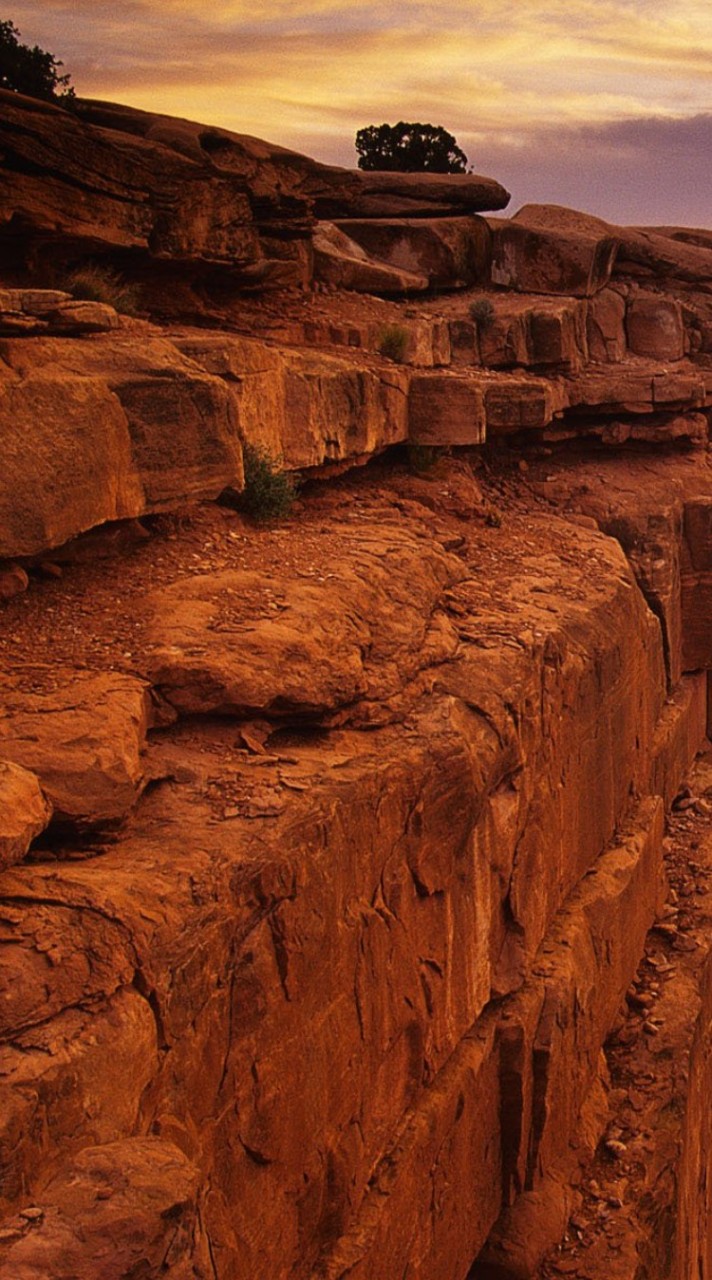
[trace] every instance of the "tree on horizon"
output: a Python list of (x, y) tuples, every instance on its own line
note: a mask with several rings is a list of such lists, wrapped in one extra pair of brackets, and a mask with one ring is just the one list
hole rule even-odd
[(31, 47), (20, 43), (20, 32), (10, 19), (0, 20), (0, 87), (62, 106), (70, 105), (75, 96), (69, 75), (58, 73), (63, 63), (36, 45)]
[(466, 172), (468, 160), (453, 135), (439, 125), (400, 121), (395, 125), (384, 124), (362, 128), (357, 132), (355, 144), (358, 155), (358, 168), (367, 171), (428, 172), (445, 174)]

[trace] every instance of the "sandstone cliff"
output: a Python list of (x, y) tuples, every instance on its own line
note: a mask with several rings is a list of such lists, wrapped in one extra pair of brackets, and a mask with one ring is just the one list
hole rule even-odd
[[(710, 765), (694, 761), (707, 742), (712, 594), (710, 245), (703, 234), (613, 228), (573, 211), (528, 206), (509, 221), (478, 216), (507, 198), (492, 180), (433, 181), (332, 170), (264, 143), (107, 104), (83, 103), (79, 118), (5, 94), (0, 333), (0, 407), (6, 458), (0, 479), (0, 844), (2, 941), (1, 1279), (172, 1280), (467, 1280), (551, 1278), (703, 1280), (711, 1270), (708, 1116)], [(143, 317), (72, 299), (46, 265), (102, 254), (145, 283)], [(238, 510), (246, 446), (262, 448), (305, 482), (290, 521), (256, 526)], [(395, 326), (399, 359), (385, 355)]]

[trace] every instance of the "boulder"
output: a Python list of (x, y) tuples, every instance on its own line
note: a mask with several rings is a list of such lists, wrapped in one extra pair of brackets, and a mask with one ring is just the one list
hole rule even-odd
[(36, 775), (6, 760), (0, 760), (0, 870), (21, 861), (27, 852), (33, 839), (45, 829), (49, 822), (53, 808), (43, 793)]
[[(0, 718), (0, 757), (35, 774), (53, 807), (56, 820), (81, 827), (114, 824), (127, 816), (145, 784), (142, 757), (151, 708), (145, 684), (132, 677), (115, 674), (81, 676), (59, 671), (49, 687), (39, 692), (20, 681), (7, 678), (3, 682)], [(35, 821), (39, 821), (39, 800), (34, 800)]]
[(26, 570), (19, 564), (12, 562), (0, 562), (0, 601), (11, 599), (15, 596), (23, 593), (29, 585), (29, 578)]
[(242, 480), (241, 452), (233, 401), (224, 384), (184, 358), (171, 343), (147, 329), (136, 336), (128, 333), (97, 335), (92, 340), (49, 338), (7, 339), (0, 343), (0, 421), (4, 446), (4, 461), (0, 481), (0, 556), (31, 555), (60, 545), (80, 532), (107, 521), (136, 516), (200, 497), (215, 497), (228, 485), (240, 487)]
[(340, 230), (358, 243), (370, 256), (386, 262), (391, 266), (426, 278), (430, 287), (447, 289), (487, 282), (491, 263), (491, 235), (486, 220), (475, 216), (468, 217), (344, 219), (338, 223)]
[(685, 353), (685, 337), (681, 304), (677, 299), (654, 294), (638, 292), (629, 298), (626, 310), (626, 328), (629, 349), (635, 354), (664, 362), (681, 360)]
[(522, 292), (569, 295), (588, 298), (605, 286), (610, 278), (618, 247), (618, 241), (606, 224), (585, 215), (568, 216), (574, 212), (555, 206), (538, 206), (526, 205), (511, 220), (489, 219), (493, 234), (492, 283)]
[(419, 292), (428, 287), (428, 276), (392, 266), (369, 256), (362, 247), (332, 223), (322, 222), (318, 226), (313, 239), (315, 279), (341, 288), (359, 292), (381, 294), (407, 294)]

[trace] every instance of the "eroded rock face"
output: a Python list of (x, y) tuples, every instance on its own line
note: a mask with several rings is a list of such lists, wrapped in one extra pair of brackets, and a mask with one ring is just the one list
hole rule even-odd
[(486, 220), (474, 217), (421, 219), (394, 219), (344, 220), (338, 224), (341, 231), (357, 242), (373, 258), (384, 261), (394, 268), (424, 277), (431, 288), (450, 289), (488, 281), (491, 261), (491, 234)]
[(368, 174), (322, 165), (301, 155), (248, 136), (109, 103), (79, 102), (75, 113), (3, 90), (0, 128), (3, 156), (0, 184), (5, 215), (0, 221), (0, 243), (14, 244), (21, 254), (49, 262), (60, 244), (63, 259), (100, 252), (137, 252), (145, 259), (207, 267), (228, 265), (234, 283), (305, 283), (311, 276), (310, 238), (315, 218), (428, 216), (504, 208), (510, 196), (495, 180), (472, 175)]
[(59, 545), (91, 526), (168, 507), (191, 498), (218, 495), (228, 484), (242, 485), (241, 449), (231, 399), (222, 382), (182, 358), (172, 343), (139, 330), (139, 334), (98, 335), (93, 341), (45, 338), (0, 340), (0, 384), (4, 390), (0, 408), (4, 445), (4, 464), (0, 481), (0, 556), (30, 555)]
[(493, 233), (492, 283), (528, 293), (559, 294), (587, 297), (594, 295), (608, 284), (618, 248), (618, 241), (605, 224), (594, 225), (598, 220), (581, 218), (574, 229), (569, 227), (556, 206), (524, 206), (510, 221), (490, 220)]
[[(58, 820), (82, 827), (115, 823), (126, 816), (136, 801), (144, 780), (142, 756), (150, 714), (150, 703), (145, 684), (124, 675), (79, 677), (71, 671), (57, 672), (46, 689), (35, 690), (19, 679), (3, 680), (0, 720), (0, 756), (20, 767), (18, 775), (29, 769), (37, 776)], [(28, 822), (42, 830), (49, 817), (48, 805), (36, 796), (28, 807)]]
[[(709, 316), (689, 273), (708, 242), (616, 228), (572, 211), (531, 207), (493, 232), (516, 295), (491, 287), (397, 304), (325, 293), (225, 304), (225, 332), (118, 321), (50, 290), (1, 290), (0, 386), (6, 414), (0, 555), (34, 558), (0, 568), (2, 661), (23, 668), (4, 677), (0, 734), (0, 1074), (0, 1193), (7, 1216), (0, 1238), (0, 1276), (15, 1280), (151, 1277), (304, 1280), (464, 1280), (465, 1275), (532, 1280), (543, 1252), (564, 1229), (580, 1167), (594, 1152), (603, 1129), (609, 1073), (600, 1053), (628, 997), (649, 928), (683, 954), (687, 882), (662, 919), (663, 819), (708, 728), (707, 677), (712, 589), (712, 481), (706, 455), (712, 382), (705, 357)], [(9, 147), (5, 180), (36, 252), (112, 245), (166, 264), (190, 263), (190, 288), (211, 263), (253, 282), (282, 267), (309, 279), (313, 216), (358, 224), (370, 245), (419, 258), (417, 274), (377, 261), (329, 231), (316, 248), (324, 283), (352, 288), (462, 287), (473, 248), (488, 262), (490, 233), (474, 212), (507, 196), (486, 179), (339, 172), (257, 140), (106, 104), (83, 104), (79, 121), (14, 98), (9, 105), (31, 123)], [(675, 986), (697, 1017), (675, 1211), (637, 1237), (652, 1276), (663, 1238), (674, 1243), (678, 1280), (689, 1280), (710, 1207), (694, 1208), (707, 1166), (694, 1134), (705, 1132), (707, 977)], [(307, 484), (293, 524), (255, 531), (233, 508), (182, 504), (240, 486), (242, 443), (260, 446), (289, 469), (340, 469), (407, 442), (417, 477), (392, 456), (326, 490)], [(170, 509), (183, 519), (132, 525), (140, 549), (122, 561), (121, 526), (46, 558), (48, 548), (102, 521)], [(650, 1204), (679, 1159), (667, 1151), (651, 1172)], [(436, 449), (490, 443), (490, 451), (429, 464)], [(660, 292), (657, 270), (690, 287), (683, 302)], [(387, 357), (387, 324), (402, 324), (402, 362)], [(47, 178), (61, 138), (75, 149)]]
[[(285, 539), (286, 529), (261, 535), (262, 573), (228, 563), (243, 547), (225, 536), (225, 561), (192, 578), (186, 566), (148, 600), (155, 617), (132, 656), (184, 719), (150, 738), (142, 771), (162, 782), (141, 796), (119, 838), (99, 855), (61, 861), (73, 847), (3, 874), (9, 909), (3, 925), (5, 1048), (4, 1181), (9, 1206), (38, 1206), (45, 1214), (0, 1243), (3, 1266), (15, 1266), (19, 1248), (68, 1249), (79, 1275), (98, 1243), (94, 1232), (68, 1228), (63, 1187), (83, 1188), (97, 1148), (125, 1169), (120, 1194), (135, 1203), (148, 1259), (158, 1218), (144, 1218), (143, 1174), (130, 1153), (147, 1128), (183, 1151), (203, 1190), (200, 1240), (191, 1233), (193, 1193), (185, 1195), (174, 1264), (201, 1270), (200, 1241), (208, 1236), (218, 1275), (243, 1280), (258, 1274), (385, 1277), (411, 1257), (437, 1280), (464, 1275), (524, 1176), (537, 1192), (566, 1173), (572, 1124), (599, 1071), (598, 1049), (657, 901), (661, 802), (630, 808), (630, 791), (648, 794), (653, 765), (669, 791), (694, 747), (700, 700), (686, 699), (663, 720), (664, 685), (659, 624), (645, 607), (617, 545), (596, 531), (538, 513), (509, 513), (506, 529), (479, 524), (482, 496), (472, 477), (466, 506), (464, 464), (372, 493), (359, 486), (330, 496)], [(129, 621), (146, 610), (145, 562), (121, 568), (123, 611)], [(95, 696), (80, 714), (81, 738), (96, 741), (102, 706)], [(154, 1166), (156, 1205), (168, 1203), (175, 1173), (163, 1180), (163, 1144)], [(493, 994), (505, 998), (506, 1018), (490, 1005)]]

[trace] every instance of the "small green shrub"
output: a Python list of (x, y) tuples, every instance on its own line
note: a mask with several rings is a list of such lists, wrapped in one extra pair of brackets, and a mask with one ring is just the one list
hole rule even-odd
[(410, 443), (407, 447), (407, 453), (409, 468), (415, 475), (421, 475), (431, 470), (442, 455), (443, 449), (438, 446)]
[(86, 264), (72, 272), (66, 282), (66, 288), (75, 299), (94, 301), (110, 305), (117, 311), (129, 315), (136, 315), (140, 300), (140, 288), (124, 281), (120, 274), (111, 268), (97, 264)]
[(282, 470), (279, 463), (263, 447), (246, 444), (243, 448), (244, 489), (239, 498), (238, 507), (258, 522), (267, 523), (288, 516), (298, 491), (298, 478)]
[(379, 334), (378, 345), (378, 350), (381, 355), (397, 363), (403, 363), (408, 345), (408, 331), (400, 325), (396, 324), (382, 326)]
[(472, 320), (481, 328), (487, 328), (493, 323), (495, 316), (495, 311), (492, 303), (487, 297), (481, 297), (476, 299), (470, 304), (469, 313)]

